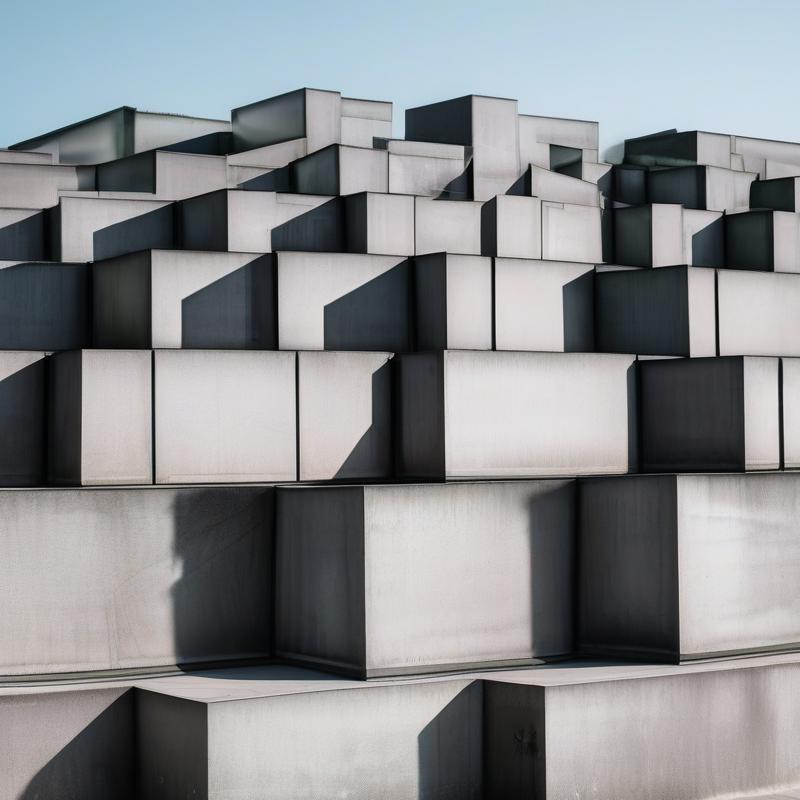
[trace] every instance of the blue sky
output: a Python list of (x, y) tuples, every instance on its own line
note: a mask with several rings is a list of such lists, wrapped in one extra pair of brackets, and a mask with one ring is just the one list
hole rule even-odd
[(392, 100), (395, 104), (395, 136), (403, 133), (403, 108), (470, 93), (516, 97), (521, 112), (599, 120), (604, 149), (628, 137), (670, 127), (711, 130), (800, 141), (800, 110), (796, 101), (800, 0), (696, 0), (632, 1), (538, 0), (469, 3), (444, 0), (388, 2), (323, 2), (244, 0), (176, 0), (121, 2), (42, 0), (34, 4), (19, 2), (4, 8), (0, 36), (4, 63), (0, 76), (0, 144), (6, 145), (118, 106), (227, 118), (230, 108), (303, 86), (340, 90), (347, 96)]

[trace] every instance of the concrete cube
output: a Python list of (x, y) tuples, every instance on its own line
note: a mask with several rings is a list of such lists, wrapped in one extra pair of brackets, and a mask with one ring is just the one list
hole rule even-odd
[(50, 358), (48, 404), (48, 478), (51, 483), (66, 485), (148, 484), (153, 481), (152, 435), (152, 355), (150, 351), (114, 350), (78, 350), (59, 353)]
[(418, 142), (407, 142), (403, 140), (391, 140), (386, 143), (388, 155), (389, 192), (393, 193), (467, 200), (471, 199), (471, 192), (468, 185), (467, 154), (464, 146)]
[(698, 209), (716, 211), (725, 211), (746, 208), (750, 205), (751, 184), (758, 176), (754, 173), (709, 166), (687, 166), (650, 171), (647, 176), (647, 194), (649, 203), (660, 204), (679, 204), (688, 209)]
[(800, 215), (786, 211), (756, 210), (725, 215), (725, 232), (726, 266), (742, 269), (783, 272), (800, 272)]
[(564, 175), (532, 164), (530, 168), (529, 179), (530, 183), (529, 192), (532, 196), (548, 201), (571, 204), (600, 206), (600, 192), (595, 182), (591, 183), (585, 180)]
[(641, 467), (643, 472), (700, 471), (733, 471), (778, 469), (780, 465), (780, 427), (779, 364), (777, 358), (741, 357), (650, 360), (639, 364)]
[(523, 663), (570, 652), (572, 645), (572, 597), (574, 485), (570, 480), (471, 484), (297, 488), (278, 491), (276, 557), (276, 651), (280, 656), (363, 677), (404, 674)]
[(752, 183), (750, 189), (750, 207), (754, 209), (768, 209), (789, 212), (795, 212), (800, 211), (800, 180), (796, 177), (783, 177), (766, 180), (757, 180)]
[(382, 194), (371, 192), (364, 192), (343, 197), (346, 238), (345, 250), (348, 252), (381, 255), (413, 255), (415, 237), (414, 198), (410, 196)]
[(800, 497), (800, 475), (790, 473), (772, 474), (639, 476), (587, 480), (579, 485), (579, 638), (582, 651), (681, 661), (758, 652), (796, 649), (800, 643), (800, 623), (792, 610), (800, 600), (800, 553), (796, 533), (796, 510)]
[(281, 349), (319, 350), (353, 350), (406, 351), (411, 349), (411, 265), (405, 257), (355, 254), (281, 252), (277, 254), (278, 308), (278, 341)]
[(12, 209), (44, 209), (58, 204), (60, 191), (94, 190), (94, 168), (52, 164), (9, 163), (0, 162), (0, 207)]
[(445, 351), (440, 353), (398, 355), (400, 383), (399, 420), (399, 475), (404, 477), (449, 478), (525, 477), (628, 472), (636, 467), (636, 406), (633, 356), (592, 354)]
[(296, 480), (296, 453), (295, 354), (257, 351), (162, 350), (155, 353), (155, 483), (257, 482)]
[(573, 352), (594, 351), (594, 291), (594, 267), (581, 263), (498, 258), (494, 261), (494, 298), (495, 346), (497, 350)]
[(542, 257), (542, 203), (539, 198), (507, 195), (500, 195), (484, 203), (481, 212), (481, 253), (486, 256), (517, 258), (538, 259)]
[(684, 266), (657, 269), (600, 271), (595, 278), (595, 343), (598, 351), (677, 356), (716, 356), (716, 300), (714, 271)]
[(464, 349), (491, 350), (493, 337), (492, 312), (492, 260), (487, 257), (440, 253), (414, 257), (414, 296), (415, 350)]
[(546, 260), (597, 263), (603, 262), (603, 253), (600, 208), (573, 204), (549, 202), (543, 201), (541, 208), (542, 215), (541, 226), (542, 240), (541, 257)]
[(342, 97), (340, 102), (341, 122), (341, 144), (358, 147), (371, 148), (376, 137), (388, 138), (392, 136), (392, 127), (393, 107), (391, 102)]
[(390, 479), (393, 471), (390, 353), (303, 352), (298, 354), (297, 381), (298, 411), (299, 481), (363, 479)]
[(481, 235), (482, 217), (482, 203), (451, 200), (437, 200), (429, 198), (417, 197), (415, 201), (415, 254), (420, 255), (431, 253), (446, 252), (455, 254), (482, 255)]
[(625, 140), (624, 159), (625, 163), (648, 166), (661, 166), (670, 167), (696, 165), (704, 165), (720, 167), (727, 169), (731, 168), (731, 154), (735, 152), (731, 136), (699, 131), (678, 132), (674, 130)]
[(148, 250), (94, 263), (93, 268), (94, 343), (96, 347), (274, 349), (277, 345), (276, 294), (273, 257), (239, 253)]
[(316, 195), (346, 195), (361, 192), (387, 193), (389, 189), (388, 182), (388, 153), (382, 150), (332, 145), (296, 161), (291, 164), (292, 190), (298, 193)]

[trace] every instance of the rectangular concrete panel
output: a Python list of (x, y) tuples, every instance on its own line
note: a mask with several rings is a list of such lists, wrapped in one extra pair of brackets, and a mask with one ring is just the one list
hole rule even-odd
[(591, 354), (446, 351), (442, 353), (397, 355), (399, 366), (399, 475), (405, 477), (457, 478), (528, 477), (627, 472), (636, 468), (636, 399), (633, 356)]
[(298, 404), (299, 480), (363, 480), (392, 478), (393, 466), (391, 405), (392, 389), (389, 353), (302, 352), (298, 354)]
[(261, 487), (195, 487), (183, 489), (150, 487), (134, 489), (48, 489), (0, 491), (0, 596), (4, 607), (17, 609), (0, 620), (0, 676), (11, 676), (117, 670), (268, 656), (270, 651), (272, 562), (272, 489)]
[(579, 636), (581, 650), (596, 653), (620, 653), (679, 661), (746, 653), (796, 649), (800, 640), (800, 626), (791, 610), (798, 602), (797, 576), (800, 564), (795, 518), (800, 488), (800, 475), (786, 473), (757, 475), (680, 475), (593, 479), (580, 483), (579, 567)]
[(797, 214), (786, 211), (754, 210), (725, 216), (725, 233), (726, 265), (738, 269), (784, 272), (800, 272), (800, 219)]
[(561, 203), (596, 206), (600, 206), (600, 192), (596, 184), (580, 179), (561, 174), (532, 164), (530, 168), (530, 194), (543, 200)]
[(415, 254), (420, 255), (429, 253), (446, 252), (455, 254), (482, 255), (481, 239), (482, 203), (450, 200), (439, 200), (417, 197), (415, 201)]
[(11, 261), (39, 261), (49, 257), (45, 239), (45, 212), (36, 210), (0, 208), (0, 259)]
[(353, 254), (281, 252), (277, 254), (278, 312), (278, 341), (281, 349), (312, 350), (351, 350), (406, 351), (411, 349), (411, 265), (406, 257)]
[[(277, 549), (276, 652), (283, 656), (366, 677), (457, 669), (480, 664), (499, 666), (568, 653), (571, 647), (574, 485), (570, 480), (473, 484), (281, 489), (277, 501)], [(445, 585), (440, 579), (443, 569), (450, 577)]]
[(66, 485), (148, 484), (153, 481), (152, 433), (152, 355), (150, 351), (119, 350), (78, 350), (59, 353), (49, 358), (48, 401), (48, 478), (51, 483)]
[(459, 152), (454, 156), (438, 156), (393, 152), (392, 147), (393, 142), (389, 142), (388, 167), (388, 191), (392, 193), (436, 197), (444, 195), (453, 199), (469, 200), (471, 196), (467, 184), (464, 148), (455, 148)]
[(580, 263), (497, 258), (494, 263), (495, 284), (494, 291), (495, 343), (496, 350), (552, 351), (557, 352), (584, 352), (594, 350), (594, 320), (593, 306), (594, 267)]
[(653, 360), (639, 363), (640, 386), (641, 466), (642, 472), (707, 471), (733, 471), (778, 469), (780, 465), (780, 419), (779, 364), (777, 358), (739, 357)]
[(344, 249), (348, 252), (381, 255), (412, 255), (414, 251), (415, 223), (414, 218), (414, 198), (409, 196), (382, 194), (366, 192), (347, 196), (344, 200), (344, 221), (346, 233), (346, 245)]
[(714, 356), (716, 352), (716, 304), (714, 271), (682, 266), (657, 269), (604, 271), (595, 275), (595, 333), (597, 350), (603, 352), (619, 352), (655, 355), (692, 356)]
[(750, 187), (757, 175), (753, 173), (717, 167), (703, 166), (688, 166), (653, 171), (648, 174), (647, 183), (648, 203), (674, 203), (683, 205), (686, 209), (701, 209), (715, 211), (723, 211), (748, 208), (750, 201)]
[(542, 202), (542, 219), (541, 224), (542, 240), (541, 257), (546, 260), (598, 263), (603, 261), (601, 226), (601, 212), (599, 208), (563, 203)]
[(295, 352), (163, 350), (156, 352), (154, 361), (155, 483), (263, 482), (296, 480)]
[(782, 453), (782, 467), (786, 469), (800, 469), (800, 360), (792, 358), (781, 358), (781, 365)]
[(439, 253), (414, 257), (414, 296), (415, 350), (463, 349), (492, 350), (493, 329), (492, 299), (492, 259), (484, 257)]
[(388, 153), (380, 150), (333, 145), (294, 162), (291, 167), (293, 191), (304, 194), (321, 195), (344, 195), (362, 192), (388, 193)]
[(542, 255), (542, 204), (539, 198), (507, 195), (500, 195), (486, 202), (481, 210), (481, 251), (483, 255), (508, 258), (518, 258), (539, 259)]

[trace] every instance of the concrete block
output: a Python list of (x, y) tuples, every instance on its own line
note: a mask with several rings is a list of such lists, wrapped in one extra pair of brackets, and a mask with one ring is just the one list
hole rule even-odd
[(343, 199), (346, 236), (346, 245), (343, 249), (348, 252), (381, 255), (413, 255), (415, 243), (415, 198), (410, 196), (382, 194), (371, 192), (364, 192), (348, 196)]
[(298, 354), (298, 409), (299, 481), (389, 479), (393, 470), (390, 353), (336, 352), (303, 352)]
[(542, 202), (539, 198), (507, 195), (499, 195), (483, 204), (481, 211), (481, 255), (509, 258), (538, 259), (542, 258)]
[(446, 351), (442, 353), (398, 355), (400, 384), (399, 405), (399, 476), (433, 478), (526, 477), (628, 472), (636, 467), (636, 439), (634, 357), (620, 355), (545, 353)]
[(293, 162), (291, 166), (292, 182), (292, 190), (298, 193), (316, 195), (347, 195), (360, 192), (385, 193), (389, 191), (388, 170), (388, 152), (364, 147), (349, 147), (337, 145), (332, 145)]
[(682, 264), (698, 266), (725, 266), (725, 235), (723, 215), (719, 212), (685, 209), (675, 204), (651, 204), (644, 206), (614, 209), (614, 222), (615, 260), (620, 264), (647, 267), (658, 267)]
[(800, 272), (800, 215), (784, 211), (757, 210), (747, 212), (725, 215), (725, 226), (726, 265), (733, 268), (782, 272)]
[(44, 209), (58, 204), (60, 190), (94, 190), (94, 169), (90, 167), (65, 166), (49, 164), (6, 163), (0, 162), (0, 207), (23, 209)]
[(45, 354), (41, 352), (0, 350), (0, 437), (4, 444), (0, 451), (0, 486), (30, 486), (43, 483), (45, 475), (45, 430), (46, 412), (45, 397), (46, 377)]
[(464, 97), (405, 110), (405, 137), (410, 140), (466, 145), (472, 147), (473, 200), (484, 201), (506, 192), (520, 177), (520, 150), (516, 100), (470, 95)]
[[(800, 211), (800, 180), (795, 177), (782, 177), (766, 180), (756, 180), (751, 185), (749, 206), (753, 209), (768, 209), (789, 212)], [(800, 172), (800, 167), (795, 168)]]
[(566, 262), (497, 258), (494, 263), (494, 298), (495, 346), (497, 350), (576, 352), (594, 351), (594, 267), (587, 264)]
[(342, 251), (344, 247), (342, 212), (338, 199), (320, 196), (289, 194), (267, 191), (230, 190), (210, 193), (182, 201), (178, 206), (183, 249), (224, 251), (248, 253), (266, 253), (275, 250)]
[[(523, 798), (580, 798), (593, 796), (621, 800), (700, 800), (711, 797), (742, 797), (774, 791), (774, 800), (798, 796), (786, 787), (799, 782), (800, 762), (795, 748), (783, 744), (795, 741), (800, 732), (798, 721), (800, 666), (796, 661), (755, 658), (728, 663), (656, 668), (647, 665), (595, 666), (591, 663), (498, 674), (484, 683), (486, 796), (519, 800)], [(615, 752), (609, 751), (608, 730), (614, 730)]]
[(414, 298), (415, 350), (461, 349), (490, 350), (493, 342), (492, 291), (492, 260), (486, 257), (440, 253), (415, 257), (414, 262)]
[(597, 351), (692, 357), (716, 355), (716, 303), (714, 271), (684, 266), (657, 269), (599, 271), (595, 278), (595, 342)]
[(632, 476), (619, 479), (591, 479), (579, 484), (579, 648), (588, 653), (613, 653), (681, 661), (759, 652), (797, 649), (800, 639), (800, 624), (792, 610), (800, 601), (800, 553), (796, 533), (796, 510), (800, 493), (800, 475), (789, 473), (765, 474)]
[(800, 359), (792, 358), (781, 358), (781, 397), (782, 427), (782, 468), (789, 469), (795, 469), (800, 468)]
[(295, 354), (260, 351), (163, 350), (156, 352), (154, 361), (155, 475), (155, 483), (264, 482), (296, 480), (296, 453)]
[(542, 244), (541, 257), (546, 260), (597, 263), (603, 262), (603, 253), (600, 208), (578, 205), (543, 201), (541, 226), (542, 236)]
[(649, 203), (681, 204), (686, 208), (716, 211), (724, 211), (750, 207), (750, 186), (757, 177), (755, 173), (740, 171), (718, 167), (700, 166), (686, 166), (650, 171), (647, 176), (647, 194)]
[(643, 361), (639, 366), (641, 453), (641, 471), (646, 472), (767, 470), (780, 468), (780, 411), (779, 364), (777, 358), (743, 357), (720, 357)]
[(481, 238), (482, 214), (483, 203), (451, 200), (435, 200), (430, 198), (416, 197), (414, 211), (415, 237), (415, 254), (420, 255), (431, 253), (446, 252), (455, 254), (482, 255)]
[(743, 270), (717, 270), (718, 321), (719, 355), (734, 355), (800, 356), (800, 275), (752, 272)]
[(26, 209), (0, 208), (0, 260), (19, 261), (32, 261), (43, 260), (48, 255), (45, 240), (45, 215), (43, 211), (39, 211)]
[[(392, 193), (445, 198), (456, 200), (469, 200), (472, 195), (469, 185), (466, 160), (463, 147), (443, 145), (438, 145), (439, 148), (453, 148), (457, 153), (444, 155), (425, 155), (415, 152), (410, 148), (411, 152), (397, 152), (393, 149), (394, 141), (389, 141), (388, 146), (388, 191)], [(408, 142), (407, 145), (423, 145), (426, 143)], [(436, 145), (431, 145), (435, 152)]]
[(93, 268), (93, 341), (97, 348), (181, 348), (274, 349), (277, 345), (276, 296), (273, 257), (239, 253), (148, 250), (94, 263)]
[[(572, 584), (575, 493), (572, 481), (534, 481), (467, 484), (298, 488), (278, 492), (276, 512), (276, 653), (280, 656), (363, 677), (444, 671), (480, 665), (501, 666), (568, 653), (572, 647)], [(445, 587), (441, 579), (444, 571), (449, 576)]]
[(126, 686), (107, 686), (102, 688), (82, 683), (79, 688), (45, 687), (12, 690), (6, 689), (0, 693), (0, 726), (4, 733), (4, 745), (0, 750), (0, 796), (7, 798), (40, 798), (77, 797), (93, 800), (115, 797), (121, 800), (135, 800), (135, 716), (133, 692)]
[(595, 206), (600, 206), (600, 191), (595, 183), (561, 174), (532, 164), (530, 168), (530, 194), (543, 200), (561, 203)]
[(386, 138), (392, 136), (392, 114), (393, 110), (391, 102), (341, 97), (341, 141), (343, 145), (371, 148), (375, 138)]
[(624, 161), (629, 164), (668, 167), (698, 165), (704, 165), (720, 167), (727, 169), (731, 168), (731, 153), (735, 153), (731, 136), (727, 135), (697, 131), (678, 132), (674, 129), (656, 134), (625, 140)]
[[(155, 800), (187, 796), (199, 798), (268, 796), (280, 800), (335, 796), (366, 800), (382, 797), (404, 799), (452, 796), (469, 800), (482, 798), (482, 685), (469, 679), (375, 685), (333, 680), (318, 673), (274, 667), (234, 672), (228, 680), (186, 676), (148, 682), (147, 687), (165, 686), (161, 689), (137, 690), (139, 766), (139, 781), (144, 795)], [(197, 680), (196, 688), (183, 689), (184, 682)]]
[(287, 166), (291, 162), (308, 154), (307, 138), (303, 137), (235, 153), (228, 153), (226, 157), (229, 167), (255, 167), (277, 169)]
[(60, 199), (59, 204), (52, 212), (50, 232), (54, 259), (66, 262), (86, 262), (108, 258), (148, 248), (171, 248), (175, 245), (173, 207), (170, 202), (65, 196)]
[(53, 154), (49, 152), (26, 151), (20, 150), (13, 150), (5, 148), (0, 148), (0, 163), (9, 164), (15, 163), (20, 164), (53, 164)]
[(596, 151), (599, 146), (599, 124), (594, 121), (547, 117), (532, 115), (520, 114), (518, 119), (521, 155), (535, 143), (551, 144), (578, 149), (591, 149)]
[(272, 489), (263, 487), (227, 487), (155, 488), (42, 490), (0, 490), (2, 545), (0, 593), (4, 607), (16, 610), (0, 619), (0, 675), (17, 677), (93, 671), (125, 670), (268, 656), (270, 652), (272, 567)]
[(405, 257), (355, 254), (281, 252), (276, 254), (278, 295), (278, 343), (282, 350), (372, 350), (395, 352), (412, 350), (411, 283), (411, 264)]
[(153, 478), (152, 439), (152, 356), (149, 351), (97, 350), (78, 350), (59, 353), (49, 358), (48, 437), (48, 478), (51, 483), (66, 485), (149, 484)]
[(642, 166), (623, 164), (615, 164), (612, 168), (612, 181), (611, 196), (615, 201), (629, 205), (644, 205), (647, 201), (647, 185), (648, 169)]
[(91, 342), (90, 317), (90, 268), (85, 264), (41, 263), (30, 262), (0, 262), (0, 348), (11, 350), (63, 350), (89, 346)]

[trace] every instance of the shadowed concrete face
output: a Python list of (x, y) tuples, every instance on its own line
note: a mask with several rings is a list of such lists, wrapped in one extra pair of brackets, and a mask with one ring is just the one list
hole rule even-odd
[(39, 211), (12, 209), (0, 209), (0, 259), (16, 261), (34, 261), (43, 259), (47, 256), (45, 241), (45, 212)]

